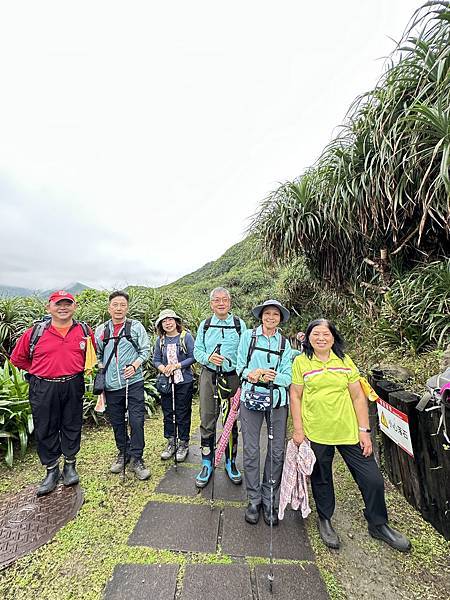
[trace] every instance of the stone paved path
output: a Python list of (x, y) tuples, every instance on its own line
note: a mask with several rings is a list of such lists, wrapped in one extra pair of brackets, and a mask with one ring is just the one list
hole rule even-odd
[[(271, 570), (268, 558), (270, 537), (270, 530), (261, 518), (257, 526), (251, 526), (244, 521), (245, 487), (232, 485), (221, 466), (216, 470), (214, 490), (214, 503), (210, 501), (212, 488), (211, 482), (199, 495), (194, 482), (200, 460), (199, 451), (194, 447), (199, 437), (194, 435), (188, 462), (175, 468), (171, 465), (157, 487), (156, 492), (165, 494), (164, 502), (149, 500), (129, 539), (130, 546), (143, 546), (180, 552), (186, 559), (182, 565), (117, 565), (104, 593), (105, 600), (144, 600), (218, 600), (223, 597), (227, 600), (298, 600), (324, 600), (328, 598), (325, 586), (314, 561), (314, 555), (310, 546), (301, 515), (293, 511), (286, 511), (284, 520), (273, 531), (273, 588), (270, 592), (268, 576)], [(263, 428), (260, 445), (265, 446), (266, 433)], [(199, 497), (205, 500), (201, 504), (195, 499)]]

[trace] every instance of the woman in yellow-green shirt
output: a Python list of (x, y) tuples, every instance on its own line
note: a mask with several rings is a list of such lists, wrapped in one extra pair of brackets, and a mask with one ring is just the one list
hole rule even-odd
[(373, 455), (369, 424), (367, 402), (359, 382), (359, 372), (350, 357), (345, 354), (343, 338), (331, 322), (324, 319), (312, 321), (307, 327), (303, 344), (303, 353), (294, 359), (290, 395), (290, 404), (294, 429), (293, 440), (299, 446), (306, 436), (310, 441), (317, 460), (310, 480), (319, 518), (319, 531), (322, 539), (329, 548), (340, 548), (339, 538), (330, 521), (335, 509), (335, 499), (332, 472), (332, 463), (336, 447), (340, 452), (362, 494), (365, 505), (364, 514), (368, 522), (369, 535), (384, 541), (397, 550), (406, 551), (410, 549), (409, 539), (389, 526), (384, 493), (384, 481)]

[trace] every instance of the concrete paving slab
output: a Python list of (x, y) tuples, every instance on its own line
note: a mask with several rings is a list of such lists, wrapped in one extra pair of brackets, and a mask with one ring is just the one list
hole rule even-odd
[(199, 565), (189, 564), (186, 568), (182, 593), (181, 600), (217, 600), (217, 598), (222, 596), (229, 600), (253, 600), (251, 585), (249, 566), (245, 565), (234, 564), (228, 565)]
[(273, 565), (273, 573), (274, 577), (272, 589), (274, 593), (270, 593), (268, 577), (270, 565), (256, 565), (255, 572), (258, 600), (303, 600), (307, 599), (316, 600), (328, 600), (329, 598), (325, 585), (316, 566), (312, 564), (304, 564), (300, 565)]
[(144, 509), (128, 541), (129, 545), (136, 546), (146, 546), (155, 548), (186, 552), (197, 552), (214, 553), (216, 550), (220, 512), (217, 508), (212, 509), (208, 506), (153, 502), (149, 502)]
[[(214, 486), (214, 499), (237, 502), (246, 502), (247, 495), (246, 494), (246, 490), (244, 482), (242, 484), (238, 485), (233, 484), (224, 470), (217, 469), (214, 476), (215, 477)], [(202, 498), (211, 499), (212, 493), (212, 480), (201, 492)]]
[[(270, 536), (270, 527), (265, 524), (262, 515), (257, 525), (250, 525), (244, 521), (244, 509), (234, 508), (225, 508), (223, 519), (222, 547), (223, 553), (233, 556), (245, 556), (268, 557)], [(283, 520), (279, 522), (279, 525), (273, 528), (273, 558), (278, 559), (303, 560), (314, 560), (314, 555), (312, 551), (301, 515), (295, 511), (287, 510)]]
[[(183, 466), (179, 465), (176, 471), (172, 465), (167, 471), (165, 475), (156, 488), (156, 492), (161, 493), (192, 497), (196, 496), (199, 491), (195, 485), (195, 480), (198, 470), (191, 467)], [(246, 498), (245, 486), (242, 484), (238, 486), (233, 484), (223, 470), (217, 469), (215, 474), (214, 493), (214, 498), (227, 501), (241, 501), (245, 502)], [(212, 486), (211, 482), (200, 492), (203, 498), (211, 499)]]
[(174, 600), (176, 591), (176, 584), (178, 569), (178, 565), (148, 565), (126, 564), (126, 565), (116, 565), (112, 578), (108, 582), (103, 596), (104, 600), (148, 600), (149, 597), (153, 600)]
[(198, 491), (195, 485), (195, 480), (198, 470), (188, 466), (178, 465), (177, 469), (172, 465), (168, 469), (156, 488), (156, 493), (162, 493), (183, 496), (194, 497), (198, 492)]

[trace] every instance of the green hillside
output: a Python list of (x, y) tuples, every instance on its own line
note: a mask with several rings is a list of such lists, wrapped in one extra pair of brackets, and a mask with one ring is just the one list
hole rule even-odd
[(354, 296), (324, 288), (322, 282), (311, 276), (302, 257), (283, 265), (263, 260), (261, 251), (255, 236), (250, 236), (228, 249), (218, 260), (206, 264), (194, 272), (187, 275), (168, 285), (159, 288), (160, 291), (176, 296), (187, 297), (200, 304), (206, 315), (209, 311), (209, 293), (215, 287), (222, 286), (230, 290), (232, 295), (233, 311), (252, 324), (251, 308), (269, 298), (275, 298), (283, 302), (291, 311), (292, 318), (284, 328), (286, 333), (293, 334), (297, 331), (303, 329), (310, 320), (324, 316), (339, 321), (344, 330), (348, 329), (347, 322), (353, 323), (355, 304)]
[(163, 291), (172, 292), (178, 295), (189, 295), (207, 310), (209, 306), (209, 293), (214, 287), (222, 286), (230, 290), (233, 300), (233, 309), (245, 319), (249, 317), (251, 307), (275, 294), (279, 275), (277, 270), (269, 268), (262, 263), (255, 241), (254, 237), (250, 236), (230, 248), (217, 260), (206, 264), (194, 272), (185, 276), (170, 284), (159, 289)]

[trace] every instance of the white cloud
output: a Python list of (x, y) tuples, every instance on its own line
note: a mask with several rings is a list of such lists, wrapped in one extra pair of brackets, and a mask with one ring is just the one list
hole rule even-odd
[(0, 212), (2, 222), (0, 283), (43, 288), (73, 280), (107, 286), (128, 283), (160, 284), (195, 269), (218, 256), (241, 237), (259, 202), (281, 181), (295, 177), (313, 163), (356, 96), (374, 85), (382, 70), (382, 60), (394, 46), (388, 35), (398, 39), (418, 2), (410, 0), (349, 1), (315, 4), (296, 1), (198, 2), (88, 2), (12, 2), (0, 7), (0, 42), (2, 94), (0, 98)]

